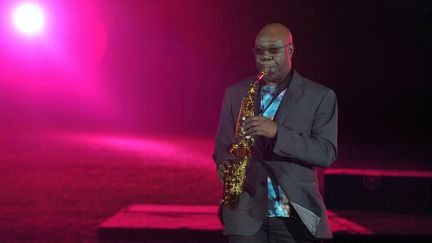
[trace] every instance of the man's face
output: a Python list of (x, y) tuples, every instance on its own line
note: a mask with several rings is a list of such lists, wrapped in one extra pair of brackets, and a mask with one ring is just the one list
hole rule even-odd
[(265, 76), (264, 81), (278, 83), (284, 79), (288, 74), (291, 69), (292, 45), (287, 42), (285, 37), (281, 36), (274, 36), (265, 35), (257, 37), (255, 45), (255, 59), (257, 68), (259, 71), (268, 70), (268, 74)]

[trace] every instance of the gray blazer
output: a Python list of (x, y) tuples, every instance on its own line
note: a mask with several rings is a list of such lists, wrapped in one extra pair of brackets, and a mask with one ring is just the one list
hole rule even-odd
[[(328, 223), (325, 206), (318, 189), (318, 182), (315, 167), (328, 167), (335, 161), (337, 149), (337, 104), (335, 92), (324, 86), (307, 79), (294, 71), (292, 79), (287, 91), (284, 96), (275, 119), (278, 125), (276, 138), (267, 142), (272, 145), (265, 150), (266, 155), (259, 158), (252, 157), (248, 164), (247, 173), (247, 187), (253, 189), (242, 192), (239, 205), (234, 211), (223, 207), (224, 234), (251, 235), (258, 231), (265, 217), (267, 208), (267, 192), (266, 179), (269, 173), (276, 179), (289, 199), (292, 207), (309, 230), (317, 238), (331, 238), (332, 236)], [(246, 88), (255, 78), (251, 78), (230, 86), (225, 93), (215, 143), (213, 158), (217, 165), (228, 158), (227, 149), (233, 139), (236, 121), (240, 107), (241, 99), (246, 96)]]

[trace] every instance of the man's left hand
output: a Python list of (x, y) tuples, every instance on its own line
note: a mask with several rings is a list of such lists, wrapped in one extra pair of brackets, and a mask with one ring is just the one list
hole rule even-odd
[(277, 123), (265, 117), (261, 116), (253, 116), (246, 120), (244, 124), (245, 133), (246, 135), (255, 136), (263, 136), (270, 139), (274, 138), (276, 136), (278, 127)]

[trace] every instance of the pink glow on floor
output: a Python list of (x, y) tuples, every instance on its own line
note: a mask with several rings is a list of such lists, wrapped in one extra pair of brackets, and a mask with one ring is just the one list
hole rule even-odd
[(138, 229), (142, 228), (151, 229), (182, 229), (207, 230), (222, 230), (222, 224), (217, 216), (218, 206), (192, 205), (132, 205), (130, 206), (113, 217), (104, 222), (100, 227), (105, 228), (121, 228)]
[(201, 167), (214, 168), (214, 163), (211, 158), (211, 154), (213, 147), (213, 140), (209, 138), (200, 139), (188, 137), (146, 136), (133, 136), (106, 134), (76, 133), (60, 133), (48, 136), (62, 142), (71, 142), (77, 145), (85, 146), (91, 149), (107, 149), (131, 155), (135, 155), (146, 159), (144, 163), (171, 164), (182, 167)]
[(334, 168), (330, 168), (325, 170), (324, 174), (338, 174), (351, 175), (372, 176), (388, 176), (397, 177), (401, 176), (408, 177), (425, 177), (429, 178), (432, 177), (432, 171), (407, 170), (388, 170), (366, 169), (354, 169)]
[(355, 234), (367, 235), (371, 235), (375, 233), (371, 230), (358, 224), (343, 217), (339, 215), (335, 212), (328, 210), (327, 211), (327, 215), (328, 215), (331, 228), (332, 232), (341, 232)]

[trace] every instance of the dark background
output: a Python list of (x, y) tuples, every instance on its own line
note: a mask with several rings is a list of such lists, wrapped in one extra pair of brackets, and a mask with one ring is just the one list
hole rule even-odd
[[(130, 38), (130, 43), (111, 43), (104, 63), (114, 76), (119, 89), (123, 89), (128, 101), (136, 105), (133, 112), (144, 131), (149, 127), (157, 127), (160, 131), (199, 133), (214, 133), (217, 123), (218, 113), (224, 89), (230, 84), (240, 79), (255, 74), (254, 59), (249, 50), (253, 47), (255, 34), (264, 25), (271, 22), (279, 22), (288, 26), (293, 32), (296, 49), (294, 56), (294, 67), (305, 76), (329, 86), (337, 92), (340, 110), (340, 136), (366, 140), (384, 139), (411, 140), (429, 139), (431, 132), (430, 125), (431, 90), (429, 61), (432, 37), (431, 4), (426, 1), (222, 1), (174, 1), (170, 4), (143, 4), (139, 1), (121, 3), (116, 10), (108, 13), (116, 23), (109, 23), (113, 28), (109, 38), (118, 39)], [(156, 33), (146, 29), (142, 18), (149, 6), (162, 15), (155, 16), (150, 26)], [(130, 63), (132, 58), (135, 64), (126, 71), (122, 66)], [(118, 17), (129, 11), (128, 18), (118, 22)], [(148, 58), (155, 61), (147, 65)], [(133, 55), (125, 55), (125, 50)], [(137, 34), (136, 29), (144, 30)]]

